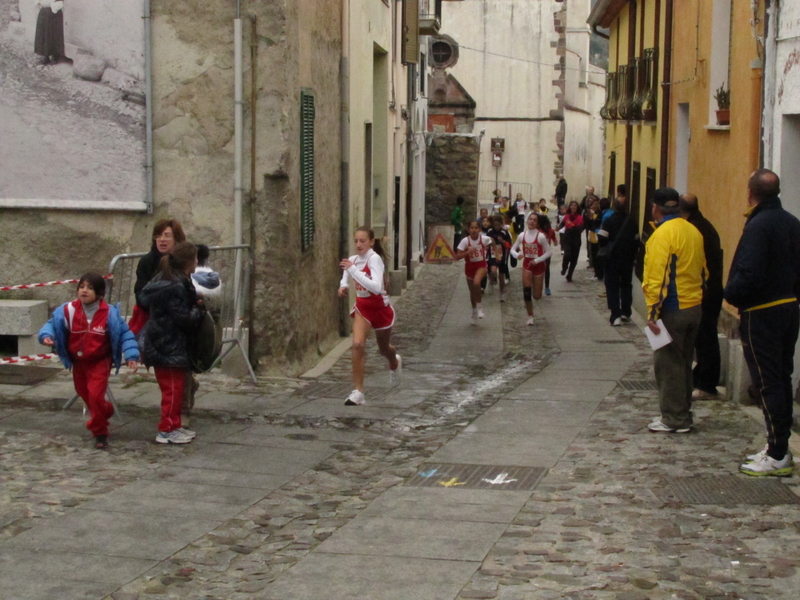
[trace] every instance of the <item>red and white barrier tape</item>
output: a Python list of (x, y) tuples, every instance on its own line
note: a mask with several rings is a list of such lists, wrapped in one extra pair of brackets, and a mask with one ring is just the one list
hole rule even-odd
[[(64, 280), (59, 280), (47, 282), (9, 286), (0, 287), (0, 291), (6, 291), (22, 289), (36, 288), (50, 286), (73, 283), (77, 283), (81, 279), (66, 279)], [(113, 278), (113, 274), (109, 274), (102, 277), (107, 280)]]
[(21, 356), (4, 358), (0, 358), (0, 365), (7, 364), (15, 364), (23, 362), (27, 362), (44, 360), (57, 359), (58, 355), (55, 353), (48, 353), (46, 354), (41, 354), (25, 356)]

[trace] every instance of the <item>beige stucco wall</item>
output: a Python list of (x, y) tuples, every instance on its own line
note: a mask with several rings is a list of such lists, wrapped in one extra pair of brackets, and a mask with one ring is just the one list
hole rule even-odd
[[(561, 126), (560, 121), (481, 121), (481, 117), (496, 118), (547, 119), (558, 107), (555, 88), (551, 82), (555, 77), (553, 66), (558, 60), (553, 44), (558, 40), (554, 29), (553, 12), (562, 5), (555, 2), (531, 2), (524, 0), (471, 0), (463, 2), (443, 2), (443, 33), (450, 35), (460, 46), (458, 63), (449, 70), (477, 103), (475, 133), (486, 130), (481, 149), (480, 179), (530, 183), (535, 197), (552, 195), (555, 183), (554, 168), (557, 133)], [(505, 149), (502, 166), (496, 171), (491, 162), (490, 141), (494, 137), (505, 138)], [(508, 56), (523, 60), (511, 60)]]

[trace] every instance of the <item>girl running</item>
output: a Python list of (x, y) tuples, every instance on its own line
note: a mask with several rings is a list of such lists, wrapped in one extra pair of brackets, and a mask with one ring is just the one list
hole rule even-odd
[(350, 278), (356, 281), (356, 303), (350, 314), (354, 320), (353, 327), (352, 361), (354, 389), (347, 398), (345, 405), (364, 405), (366, 401), (363, 391), (363, 385), (366, 357), (365, 346), (370, 330), (374, 329), (380, 353), (389, 361), (391, 385), (398, 385), (402, 367), (402, 359), (390, 342), (392, 328), (395, 320), (395, 312), (389, 301), (384, 282), (384, 261), (387, 256), (380, 240), (375, 239), (373, 230), (365, 226), (356, 229), (354, 238), (356, 250), (356, 254), (340, 262), (343, 274), (338, 292), (339, 297), (347, 297)]
[(492, 239), (494, 243), (490, 253), (488, 263), (490, 286), (490, 292), (497, 283), (499, 274), (500, 298), (501, 303), (506, 301), (506, 287), (509, 273), (508, 264), (508, 253), (512, 245), (511, 237), (508, 231), (504, 229), (502, 220), (497, 214), (492, 220), (492, 227), (486, 235)]
[(488, 252), (492, 250), (493, 242), (491, 238), (482, 234), (480, 223), (476, 220), (470, 222), (468, 228), (469, 235), (461, 241), (455, 254), (455, 260), (465, 259), (465, 273), (470, 293), (470, 299), (472, 307), (472, 320), (474, 325), (479, 318), (485, 318), (482, 306), (482, 295), (481, 282), (486, 275), (488, 266), (487, 261)]
[[(538, 229), (539, 223), (539, 217), (535, 212), (528, 215), (527, 224), (528, 229), (522, 234), (518, 238), (511, 250), (511, 255), (516, 257), (523, 256), (523, 291), (525, 307), (528, 314), (527, 326), (534, 325), (532, 298), (539, 300), (542, 294), (544, 276), (546, 271), (546, 261), (551, 255), (551, 249), (545, 234)], [(521, 246), (523, 252), (518, 252)]]
[(113, 405), (106, 401), (106, 396), (110, 371), (113, 365), (118, 372), (123, 360), (135, 374), (138, 368), (139, 351), (133, 334), (115, 306), (108, 305), (105, 301), (105, 280), (98, 273), (86, 273), (80, 278), (77, 288), (78, 299), (60, 306), (54, 311), (52, 317), (39, 331), (39, 340), (43, 345), (53, 346), (65, 368), (72, 369), (75, 389), (86, 405), (91, 418), (85, 424), (95, 437), (95, 448), (103, 450), (108, 449), (109, 419), (114, 413)]
[(566, 282), (572, 282), (573, 273), (576, 267), (579, 256), (581, 244), (581, 235), (584, 228), (584, 221), (577, 202), (572, 200), (569, 204), (563, 223), (565, 231), (562, 240), (563, 260), (561, 274), (566, 276)]
[[(539, 224), (538, 229), (546, 235), (548, 242), (552, 248), (558, 245), (557, 237), (555, 231), (551, 225), (548, 216), (540, 213), (538, 216)], [(550, 283), (550, 278), (551, 256), (546, 259), (546, 268), (544, 278), (545, 295), (550, 296), (551, 292), (549, 287)]]

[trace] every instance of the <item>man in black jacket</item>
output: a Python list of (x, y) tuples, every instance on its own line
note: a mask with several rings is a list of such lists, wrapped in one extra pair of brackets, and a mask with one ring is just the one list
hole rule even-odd
[(681, 216), (697, 228), (702, 233), (708, 275), (702, 301), (702, 316), (695, 343), (696, 365), (693, 370), (693, 385), (695, 389), (692, 395), (693, 399), (709, 399), (717, 396), (717, 386), (720, 378), (721, 364), (717, 326), (723, 298), (723, 256), (718, 233), (714, 227), (699, 210), (697, 197), (693, 194), (687, 193), (680, 197)]
[(800, 284), (800, 221), (783, 209), (779, 198), (780, 182), (776, 174), (766, 169), (759, 169), (752, 174), (748, 183), (748, 201), (750, 208), (744, 230), (732, 262), (728, 282), (724, 290), (724, 298), (740, 311), (740, 331), (744, 353), (753, 384), (765, 418), (768, 443), (762, 451), (748, 457), (739, 470), (746, 474), (757, 476), (790, 476), (793, 470), (793, 460), (788, 444), (791, 433), (793, 405), (792, 375), (795, 346), (800, 328), (800, 311), (798, 307), (798, 288)]
[(555, 189), (555, 197), (557, 208), (566, 203), (565, 201), (568, 189), (568, 185), (566, 180), (564, 179), (563, 175), (560, 175)]
[(638, 224), (628, 217), (626, 203), (621, 198), (616, 198), (613, 205), (614, 211), (604, 222), (598, 234), (598, 242), (600, 249), (607, 247), (605, 261), (604, 281), (606, 290), (607, 304), (611, 312), (610, 322), (613, 327), (629, 321), (632, 313), (632, 281), (633, 269), (639, 244)]

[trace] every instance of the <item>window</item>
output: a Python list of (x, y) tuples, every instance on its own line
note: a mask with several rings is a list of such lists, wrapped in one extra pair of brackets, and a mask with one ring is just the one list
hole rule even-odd
[(732, 0), (714, 0), (712, 10), (711, 52), (709, 86), (709, 123), (716, 123), (715, 114), (717, 103), (713, 96), (718, 88), (724, 87), (730, 90), (730, 54), (731, 32), (731, 20)]
[(421, 53), (420, 57), (419, 80), (419, 87), (420, 95), (424, 97), (426, 93), (425, 89), (427, 73), (427, 58), (425, 53)]
[(435, 64), (443, 64), (448, 62), (452, 56), (452, 47), (446, 41), (437, 41), (432, 44), (432, 56)]
[(315, 109), (313, 92), (309, 90), (301, 90), (300, 168), (301, 190), (301, 246), (304, 251), (310, 248), (313, 243), (315, 230), (314, 217), (314, 181), (315, 177), (314, 156), (314, 129)]

